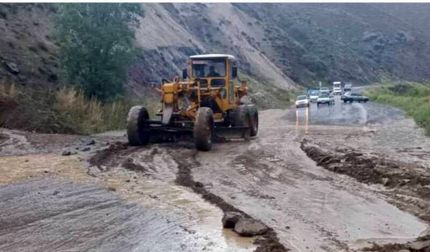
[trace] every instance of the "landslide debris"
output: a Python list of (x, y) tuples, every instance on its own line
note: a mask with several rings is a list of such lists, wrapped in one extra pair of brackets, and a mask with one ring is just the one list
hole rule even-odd
[[(231, 228), (240, 235), (245, 236), (258, 236), (254, 243), (257, 244), (256, 252), (284, 252), (289, 250), (285, 246), (281, 244), (275, 231), (261, 222), (252, 218), (252, 217), (228, 203), (220, 197), (208, 191), (203, 183), (194, 180), (192, 176), (191, 170), (200, 165), (196, 160), (195, 156), (197, 153), (192, 146), (175, 144), (176, 145), (163, 145), (176, 163), (178, 167), (175, 182), (177, 184), (191, 189), (196, 193), (202, 196), (202, 198), (220, 208), (224, 213), (223, 226), (227, 228)], [(121, 142), (110, 143), (108, 148), (99, 151), (93, 156), (89, 160), (90, 165), (98, 168), (103, 171), (105, 167), (116, 166), (120, 166), (130, 170), (145, 172), (146, 168), (137, 165), (130, 159), (130, 155), (142, 148), (129, 146), (125, 143)], [(158, 148), (154, 148), (151, 153), (156, 152)]]
[(363, 251), (368, 251), (389, 252), (429, 252), (430, 250), (430, 235), (425, 235), (427, 236), (420, 237), (416, 239), (416, 241), (405, 243), (407, 244), (391, 244), (381, 245), (375, 244), (371, 247), (367, 248), (364, 248)]
[(324, 148), (308, 139), (304, 139), (301, 143), (301, 149), (320, 166), (328, 170), (338, 173), (347, 175), (356, 179), (361, 182), (369, 184), (380, 184), (391, 190), (382, 192), (392, 197), (392, 203), (397, 205), (400, 209), (408, 211), (416, 215), (426, 221), (430, 221), (430, 176), (427, 169), (416, 164), (398, 161), (390, 159), (379, 154), (367, 153), (363, 153), (358, 150), (338, 148), (334, 150)]

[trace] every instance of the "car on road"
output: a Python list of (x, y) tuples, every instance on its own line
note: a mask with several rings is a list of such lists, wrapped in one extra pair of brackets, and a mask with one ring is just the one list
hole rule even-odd
[(297, 96), (295, 104), (296, 106), (296, 108), (303, 107), (309, 107), (310, 103), (310, 102), (309, 98), (305, 95), (300, 95), (298, 96)]
[(343, 92), (344, 94), (352, 91), (352, 84), (350, 83), (346, 83), (343, 89)]
[(341, 95), (342, 93), (341, 83), (340, 81), (336, 81), (334, 82), (333, 83), (333, 95)]
[(333, 92), (327, 87), (321, 87), (320, 89), (320, 93), (328, 93), (326, 92), (330, 93)]
[(317, 100), (317, 106), (320, 106), (321, 104), (334, 105), (335, 101), (333, 96), (330, 93), (326, 92), (320, 92), (320, 94)]
[(308, 93), (309, 98), (310, 102), (316, 102), (318, 98), (319, 92), (319, 90), (318, 90), (312, 89), (314, 90), (310, 90)]
[(350, 102), (348, 103), (357, 102), (363, 102), (365, 103), (369, 101), (369, 98), (366, 96), (362, 95), (358, 93), (352, 92), (348, 92), (341, 96), (341, 100), (345, 103)]

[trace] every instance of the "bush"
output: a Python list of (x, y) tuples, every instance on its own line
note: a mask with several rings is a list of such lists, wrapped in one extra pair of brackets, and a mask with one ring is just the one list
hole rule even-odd
[(371, 89), (367, 94), (374, 100), (377, 102), (383, 103), (395, 106), (405, 110), (406, 113), (414, 119), (419, 126), (424, 128), (427, 135), (430, 135), (430, 86), (428, 85), (416, 83), (401, 83), (396, 85), (387, 85), (380, 87)]
[(56, 34), (59, 41), (60, 52), (63, 71), (63, 79), (69, 83), (76, 85), (83, 90), (87, 98), (96, 98), (103, 101), (112, 101), (123, 94), (123, 85), (127, 80), (127, 70), (137, 52), (134, 46), (134, 33), (133, 26), (138, 25), (138, 16), (142, 16), (143, 12), (140, 4), (114, 3), (74, 3), (72, 4), (60, 4), (58, 10), (58, 17), (56, 21)]
[[(70, 127), (73, 132), (83, 134), (99, 133), (104, 131), (124, 129), (126, 128), (126, 119), (129, 109), (133, 106), (138, 104), (141, 105), (143, 101), (120, 99), (107, 103), (103, 103), (95, 98), (87, 99), (83, 93), (84, 92), (71, 88), (63, 88), (56, 92), (56, 100), (52, 108), (59, 114), (60, 121)], [(154, 108), (151, 103), (146, 103), (146, 106), (150, 112), (153, 112)]]

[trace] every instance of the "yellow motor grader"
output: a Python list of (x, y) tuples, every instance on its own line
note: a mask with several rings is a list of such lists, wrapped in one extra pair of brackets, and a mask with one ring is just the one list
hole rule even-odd
[(222, 132), (233, 131), (237, 132), (244, 138), (257, 135), (258, 129), (258, 112), (255, 105), (241, 102), (248, 93), (247, 82), (238, 80), (238, 72), (237, 63), (233, 55), (222, 54), (190, 55), (187, 68), (182, 71), (182, 79), (177, 77), (172, 81), (163, 81), (160, 90), (162, 97), (161, 101), (162, 107), (157, 115), (160, 120), (150, 120), (148, 112), (143, 106), (135, 106), (130, 109), (127, 120), (127, 132), (129, 145), (144, 145), (150, 142), (151, 137), (168, 136), (176, 136), (185, 134), (192, 135), (197, 150), (207, 151), (211, 149), (213, 140)]

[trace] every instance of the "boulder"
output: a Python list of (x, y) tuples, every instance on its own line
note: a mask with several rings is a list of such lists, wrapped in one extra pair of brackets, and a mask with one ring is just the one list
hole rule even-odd
[(20, 72), (18, 67), (15, 63), (11, 62), (4, 62), (5, 65), (7, 70), (12, 73), (14, 74), (18, 74)]
[(95, 140), (91, 138), (86, 138), (82, 139), (83, 146), (84, 145), (89, 146), (89, 145), (93, 145), (95, 144)]
[(72, 154), (71, 151), (67, 150), (64, 150), (62, 153), (63, 156), (68, 156)]
[(413, 250), (414, 251), (419, 251), (430, 248), (430, 240), (427, 240), (423, 241), (418, 241), (412, 242), (409, 244), (409, 248)]
[(89, 151), (92, 149), (89, 147), (84, 147), (80, 150), (83, 152)]
[(236, 224), (239, 220), (239, 219), (243, 218), (243, 215), (241, 213), (232, 211), (227, 211), (229, 212), (225, 212), (223, 217), (222, 219), (223, 227), (226, 228), (234, 228)]
[(234, 231), (240, 235), (249, 237), (257, 235), (261, 235), (267, 232), (269, 228), (264, 224), (258, 221), (252, 219), (246, 218), (241, 218), (236, 224), (234, 228)]

